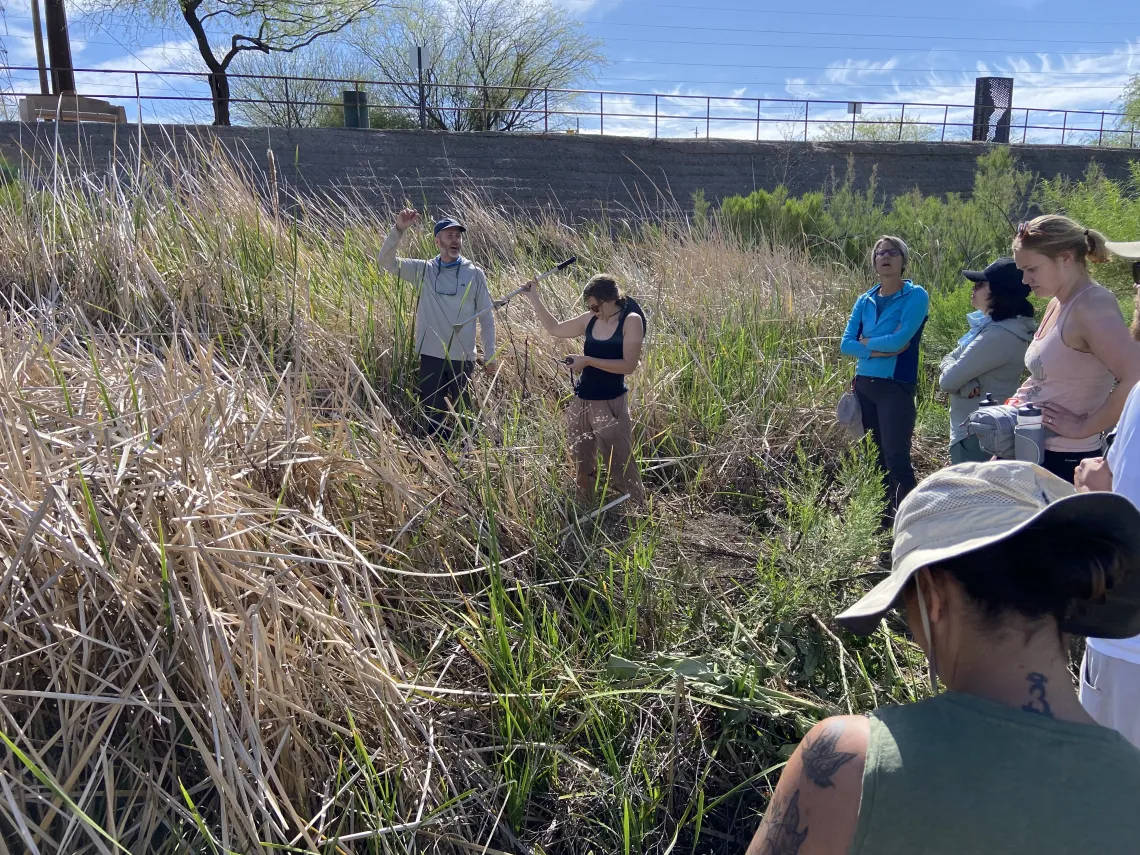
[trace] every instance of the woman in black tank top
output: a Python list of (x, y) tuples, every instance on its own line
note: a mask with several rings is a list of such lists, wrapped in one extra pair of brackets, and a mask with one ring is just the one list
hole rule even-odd
[[(632, 430), (625, 377), (635, 371), (639, 365), (646, 326), (644, 312), (633, 299), (620, 294), (616, 281), (608, 275), (598, 274), (589, 280), (583, 293), (588, 311), (565, 322), (554, 318), (541, 300), (534, 280), (528, 283), (525, 290), (543, 327), (555, 338), (585, 337), (584, 353), (567, 356), (566, 362), (572, 370), (581, 372), (575, 387), (576, 395), (567, 412), (569, 436), (577, 471), (576, 478), (580, 500), (592, 501), (596, 487), (611, 486), (619, 495), (627, 493), (634, 504), (642, 504), (644, 492), (633, 451)], [(599, 452), (606, 465), (606, 474), (600, 480), (597, 462)]]

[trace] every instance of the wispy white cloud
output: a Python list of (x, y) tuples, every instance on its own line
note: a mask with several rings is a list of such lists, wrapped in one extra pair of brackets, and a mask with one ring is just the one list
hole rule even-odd
[[(1099, 129), (1099, 111), (1113, 111), (1116, 100), (1132, 76), (1140, 72), (1140, 42), (1130, 42), (1104, 56), (1041, 54), (1031, 57), (1012, 57), (996, 62), (977, 61), (974, 72), (957, 74), (933, 71), (915, 80), (913, 73), (907, 73), (905, 82), (895, 69), (945, 65), (948, 59), (927, 54), (910, 54), (875, 63), (851, 60), (833, 64), (816, 81), (806, 82), (803, 77), (786, 79), (785, 90), (793, 97), (824, 101), (839, 98), (863, 101), (868, 117), (898, 116), (899, 106), (875, 106), (873, 102), (915, 105), (951, 105), (950, 110), (916, 106), (908, 107), (906, 114), (915, 120), (942, 123), (943, 119), (960, 126), (949, 133), (967, 134), (972, 120), (972, 100), (976, 76), (1012, 77), (1015, 81), (1013, 125), (1021, 125), (1027, 140), (1046, 132), (1043, 126), (1056, 127), (1056, 133), (1075, 124), (1086, 130)], [(1097, 116), (1065, 116), (1064, 111), (1093, 111)], [(835, 105), (834, 111), (838, 116), (842, 107)]]

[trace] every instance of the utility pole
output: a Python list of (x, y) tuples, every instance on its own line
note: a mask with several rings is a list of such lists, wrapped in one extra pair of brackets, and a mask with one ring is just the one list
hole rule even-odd
[(47, 94), (48, 84), (45, 69), (38, 17), (38, 1), (30, 0), (36, 32), (36, 42), (42, 95), (29, 95), (20, 99), (18, 107), (21, 122), (33, 122), (44, 120), (82, 122), (95, 121), (122, 124), (126, 122), (125, 108), (100, 99), (79, 96), (76, 92), (75, 74), (70, 44), (64, 0), (44, 0), (44, 14), (50, 72), (51, 93)]
[(75, 80), (64, 0), (45, 0), (45, 12), (48, 48), (51, 67), (53, 94), (74, 94), (76, 90)]
[(34, 35), (34, 43), (40, 86), (41, 95), (49, 95), (51, 91), (49, 87), (41, 21), (39, 0), (31, 0), (31, 13)]

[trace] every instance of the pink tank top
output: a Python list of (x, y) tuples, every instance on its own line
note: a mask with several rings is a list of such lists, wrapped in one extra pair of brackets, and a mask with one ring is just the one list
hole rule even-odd
[[(1080, 292), (1066, 305), (1059, 308), (1057, 320), (1044, 335), (1035, 335), (1026, 352), (1025, 363), (1030, 376), (1009, 401), (1014, 404), (1055, 402), (1077, 414), (1089, 414), (1102, 406), (1114, 387), (1116, 378), (1095, 355), (1075, 350), (1063, 341), (1064, 324), (1071, 309), (1089, 290), (1103, 287), (1095, 283)], [(1100, 433), (1086, 438), (1076, 439), (1052, 436), (1045, 440), (1047, 450), (1061, 452), (1085, 452), (1098, 450), (1102, 444)]]

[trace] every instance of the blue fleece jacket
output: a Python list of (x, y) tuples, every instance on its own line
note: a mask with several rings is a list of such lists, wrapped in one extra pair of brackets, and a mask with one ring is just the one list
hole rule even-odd
[[(859, 297), (855, 304), (842, 339), (841, 351), (844, 355), (858, 358), (857, 375), (878, 378), (890, 379), (913, 384), (918, 381), (919, 344), (928, 315), (929, 297), (925, 289), (905, 279), (902, 291), (886, 308), (880, 318), (874, 299), (882, 285), (878, 285)], [(902, 350), (895, 356), (872, 357), (872, 352), (892, 353)], [(868, 339), (867, 345), (860, 342), (861, 337)]]

